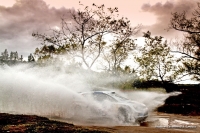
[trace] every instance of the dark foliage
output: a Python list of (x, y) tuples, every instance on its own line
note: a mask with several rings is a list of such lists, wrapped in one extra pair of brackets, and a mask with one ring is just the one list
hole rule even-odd
[(200, 98), (199, 100), (200, 92), (200, 84), (198, 85), (179, 85), (180, 91), (183, 93), (177, 96), (172, 96), (166, 99), (165, 104), (157, 109), (160, 112), (171, 113), (187, 115), (200, 115)]
[(147, 88), (145, 89), (150, 88), (164, 88), (166, 91), (167, 92), (179, 91), (179, 89), (178, 85), (175, 84), (169, 81), (161, 81), (153, 80), (147, 81), (135, 80), (132, 85), (133, 87), (140, 88)]

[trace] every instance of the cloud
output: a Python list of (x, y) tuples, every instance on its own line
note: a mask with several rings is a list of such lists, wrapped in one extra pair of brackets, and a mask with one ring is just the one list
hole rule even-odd
[(43, 33), (47, 31), (52, 27), (59, 26), (61, 21), (61, 17), (69, 18), (70, 20), (70, 9), (63, 8), (57, 9), (53, 7), (51, 8), (42, 0), (16, 0), (16, 2), (12, 7), (8, 7), (0, 6), (0, 20), (1, 18), (0, 25), (0, 48), (1, 52), (6, 48), (9, 50), (14, 50), (14, 51), (18, 50), (19, 52), (22, 51), (26, 54), (24, 51), (28, 50), (28, 53), (33, 52), (35, 48), (39, 45), (39, 43), (36, 39), (31, 36), (33, 31), (34, 32), (38, 32)]
[(176, 12), (180, 12), (180, 13), (184, 11), (189, 15), (191, 15), (194, 10), (197, 6), (197, 0), (179, 0), (175, 1), (168, 1), (164, 3), (161, 3), (159, 2), (153, 5), (149, 4), (143, 4), (141, 8), (143, 10), (141, 11), (148, 12), (154, 14), (157, 18), (157, 20), (155, 24), (151, 25), (144, 25), (143, 30), (144, 31), (150, 30), (153, 34), (154, 35), (160, 35), (169, 38), (173, 37), (177, 37), (181, 34), (183, 33), (172, 30), (167, 31), (170, 23), (170, 18), (172, 17), (172, 13)]

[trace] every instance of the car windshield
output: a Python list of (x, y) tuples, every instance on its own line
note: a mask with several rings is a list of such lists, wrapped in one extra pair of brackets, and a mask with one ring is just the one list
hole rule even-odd
[(130, 100), (126, 98), (119, 95), (115, 93), (111, 94), (120, 101), (125, 101)]
[(84, 97), (88, 98), (92, 98), (97, 101), (99, 102), (106, 101), (116, 102), (117, 100), (110, 96), (104, 93), (98, 92), (93, 92), (95, 93), (91, 93), (83, 94)]

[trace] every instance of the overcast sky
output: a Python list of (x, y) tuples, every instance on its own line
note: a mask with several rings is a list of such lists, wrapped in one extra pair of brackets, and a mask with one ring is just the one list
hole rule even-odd
[[(0, 52), (3, 52), (5, 48), (9, 51), (18, 51), (19, 54), (26, 56), (31, 53), (33, 53), (35, 48), (41, 45), (39, 41), (32, 37), (33, 32), (45, 33), (49, 31), (49, 29), (60, 25), (60, 18), (63, 16), (69, 16), (68, 11), (73, 8), (75, 10), (81, 7), (79, 5), (79, 0), (0, 0)], [(107, 7), (118, 7), (120, 15), (128, 18), (131, 22), (134, 27), (138, 24), (143, 24), (142, 31), (151, 31), (153, 35), (160, 35), (168, 39), (178, 37), (179, 33), (172, 31), (174, 30), (167, 31), (171, 15), (171, 13), (176, 11), (180, 12), (185, 11), (190, 13), (194, 10), (197, 5), (197, 0), (115, 0), (117, 1), (109, 0), (82, 0), (81, 3), (89, 6), (93, 3), (98, 4), (103, 4)], [(138, 36), (142, 36), (142, 34), (138, 34)]]

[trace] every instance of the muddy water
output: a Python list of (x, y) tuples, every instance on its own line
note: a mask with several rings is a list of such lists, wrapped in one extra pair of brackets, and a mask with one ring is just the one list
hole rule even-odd
[(149, 114), (149, 116), (144, 122), (140, 124), (134, 123), (119, 123), (115, 122), (111, 119), (107, 118), (89, 119), (86, 122), (85, 119), (81, 120), (81, 118), (73, 119), (68, 119), (54, 118), (50, 118), (52, 119), (65, 122), (72, 123), (76, 125), (91, 126), (131, 126), (151, 127), (156, 128), (168, 129), (183, 130), (199, 130), (200, 132), (200, 116), (184, 116), (171, 114), (157, 113), (158, 112)]
[(154, 113), (149, 114), (149, 116), (144, 123), (140, 124), (130, 123), (131, 124), (119, 123), (115, 123), (111, 120), (106, 118), (96, 119), (90, 119), (87, 121), (83, 121), (80, 119), (53, 119), (56, 120), (64, 122), (73, 123), (71, 124), (87, 127), (97, 129), (103, 129), (106, 131), (114, 133), (122, 133), (120, 132), (133, 133), (134, 130), (134, 132), (143, 133), (148, 131), (150, 133), (161, 133), (159, 132), (166, 133), (200, 133), (200, 116), (184, 116), (180, 115), (168, 114), (154, 112)]
[(189, 131), (200, 132), (200, 116), (184, 116), (171, 114), (157, 113), (152, 113), (146, 120), (145, 122), (141, 124), (141, 126), (150, 127), (152, 127), (162, 129), (168, 129)]

